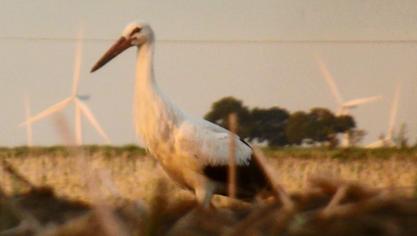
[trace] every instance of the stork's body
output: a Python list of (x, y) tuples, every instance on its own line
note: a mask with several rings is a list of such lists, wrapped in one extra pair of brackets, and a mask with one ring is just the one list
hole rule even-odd
[[(193, 118), (184, 113), (161, 92), (154, 79), (153, 66), (154, 34), (148, 25), (130, 24), (126, 28), (121, 39), (103, 57), (91, 71), (95, 71), (125, 49), (133, 45), (137, 45), (136, 80), (134, 102), (134, 120), (137, 133), (141, 138), (149, 151), (160, 163), (169, 176), (181, 185), (194, 191), (198, 200), (207, 206), (213, 193), (225, 194), (226, 187), (229, 144), (229, 131), (205, 120)], [(238, 172), (238, 197), (253, 197), (257, 191), (267, 187), (267, 180), (252, 157), (252, 150), (248, 145), (236, 137), (236, 161)]]

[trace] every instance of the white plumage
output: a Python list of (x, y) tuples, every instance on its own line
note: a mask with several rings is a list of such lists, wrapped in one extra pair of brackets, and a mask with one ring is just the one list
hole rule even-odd
[[(204, 120), (194, 120), (188, 119), (183, 122), (177, 136), (180, 145), (180, 149), (187, 150), (189, 156), (195, 155), (200, 158), (203, 165), (227, 165), (230, 151), (230, 133), (225, 129)], [(236, 137), (236, 159), (237, 165), (248, 165), (252, 154), (250, 147), (245, 144)]]
[[(121, 37), (97, 63), (93, 68), (92, 72), (98, 69), (130, 46), (137, 46), (136, 82), (134, 104), (134, 120), (137, 133), (142, 139), (147, 149), (160, 163), (164, 169), (172, 178), (183, 186), (195, 191), (198, 200), (207, 206), (213, 193), (225, 194), (225, 184), (229, 153), (230, 132), (219, 126), (202, 119), (190, 117), (173, 104), (160, 90), (154, 79), (153, 66), (154, 44), (154, 34), (149, 25), (132, 23), (125, 28)], [(259, 189), (265, 187), (267, 181), (252, 158), (252, 149), (236, 136), (236, 164), (241, 169), (239, 177), (243, 178), (238, 184), (244, 194), (246, 186), (242, 186), (243, 181), (247, 182), (251, 180), (258, 181)]]

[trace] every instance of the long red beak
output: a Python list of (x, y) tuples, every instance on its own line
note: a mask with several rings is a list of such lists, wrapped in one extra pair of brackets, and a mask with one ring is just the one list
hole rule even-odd
[(132, 46), (130, 40), (126, 39), (125, 37), (121, 37), (117, 42), (113, 44), (113, 45), (97, 62), (92, 68), (90, 72), (90, 73), (94, 72), (99, 69), (110, 61), (122, 52), (126, 50), (128, 48)]

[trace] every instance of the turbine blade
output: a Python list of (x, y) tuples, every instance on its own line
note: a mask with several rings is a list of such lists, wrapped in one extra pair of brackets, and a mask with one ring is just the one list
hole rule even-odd
[(319, 66), (320, 71), (322, 75), (326, 81), (330, 89), (332, 94), (336, 100), (336, 101), (340, 106), (343, 102), (343, 99), (339, 91), (335, 81), (333, 77), (328, 69), (326, 65), (321, 59), (321, 58), (317, 56), (316, 59)]
[(77, 42), (75, 52), (74, 62), (73, 79), (72, 96), (76, 96), (78, 89), (79, 82), (80, 78), (80, 74), (82, 59), (82, 31), (80, 31), (77, 36)]
[(387, 139), (390, 140), (392, 139), (393, 134), (397, 116), (399, 101), (401, 88), (401, 84), (399, 82), (396, 87), (395, 93), (394, 96), (392, 103), (390, 112), (390, 116), (389, 125), (387, 133)]
[[(31, 115), (30, 100), (28, 96), (25, 96), (24, 100), (25, 112), (25, 119), (27, 120), (29, 119)], [(32, 124), (30, 123), (28, 123), (26, 127), (27, 145), (27, 146), (31, 147), (33, 143), (32, 140)]]
[(96, 119), (93, 114), (87, 106), (81, 101), (77, 99), (74, 101), (76, 101), (81, 111), (85, 116), (90, 123), (96, 130), (103, 139), (108, 143), (110, 143), (110, 140), (108, 136), (102, 128)]
[(363, 98), (355, 99), (350, 100), (344, 103), (343, 104), (344, 107), (350, 108), (358, 106), (364, 104), (374, 102), (378, 100), (382, 99), (382, 96), (373, 96), (371, 97), (367, 97)]
[(25, 121), (18, 125), (21, 126), (28, 125), (32, 123), (36, 122), (41, 119), (50, 115), (60, 110), (61, 110), (71, 102), (72, 98), (73, 97), (69, 97), (51, 106), (39, 113), (31, 117)]

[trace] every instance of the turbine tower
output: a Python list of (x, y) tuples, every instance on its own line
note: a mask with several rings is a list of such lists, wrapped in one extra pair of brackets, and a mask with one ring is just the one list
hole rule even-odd
[(82, 129), (82, 121), (81, 116), (84, 115), (91, 125), (95, 128), (97, 132), (106, 142), (106, 143), (110, 143), (110, 139), (106, 133), (102, 128), (86, 104), (82, 101), (84, 98), (78, 95), (78, 88), (80, 77), (81, 58), (82, 46), (82, 38), (79, 34), (78, 39), (75, 55), (73, 82), (71, 93), (71, 95), (63, 100), (51, 106), (39, 113), (31, 117), (24, 122), (20, 124), (20, 126), (29, 125), (53, 114), (63, 109), (72, 103), (75, 105), (75, 132), (76, 144), (80, 146), (83, 142)]
[(399, 82), (396, 87), (393, 99), (391, 105), (389, 120), (387, 132), (385, 136), (374, 142), (365, 146), (368, 148), (388, 147), (392, 147), (395, 146), (393, 139), (397, 116), (399, 103), (401, 89), (401, 85)]
[[(351, 110), (361, 105), (377, 101), (383, 98), (380, 96), (374, 96), (361, 98), (353, 99), (346, 101), (343, 98), (333, 77), (328, 69), (326, 65), (321, 59), (320, 57), (316, 57), (319, 67), (320, 71), (328, 85), (337, 105), (336, 114), (338, 116), (347, 115), (351, 115)], [(343, 136), (341, 146), (347, 147), (351, 145), (350, 139), (350, 135), (347, 131)]]

